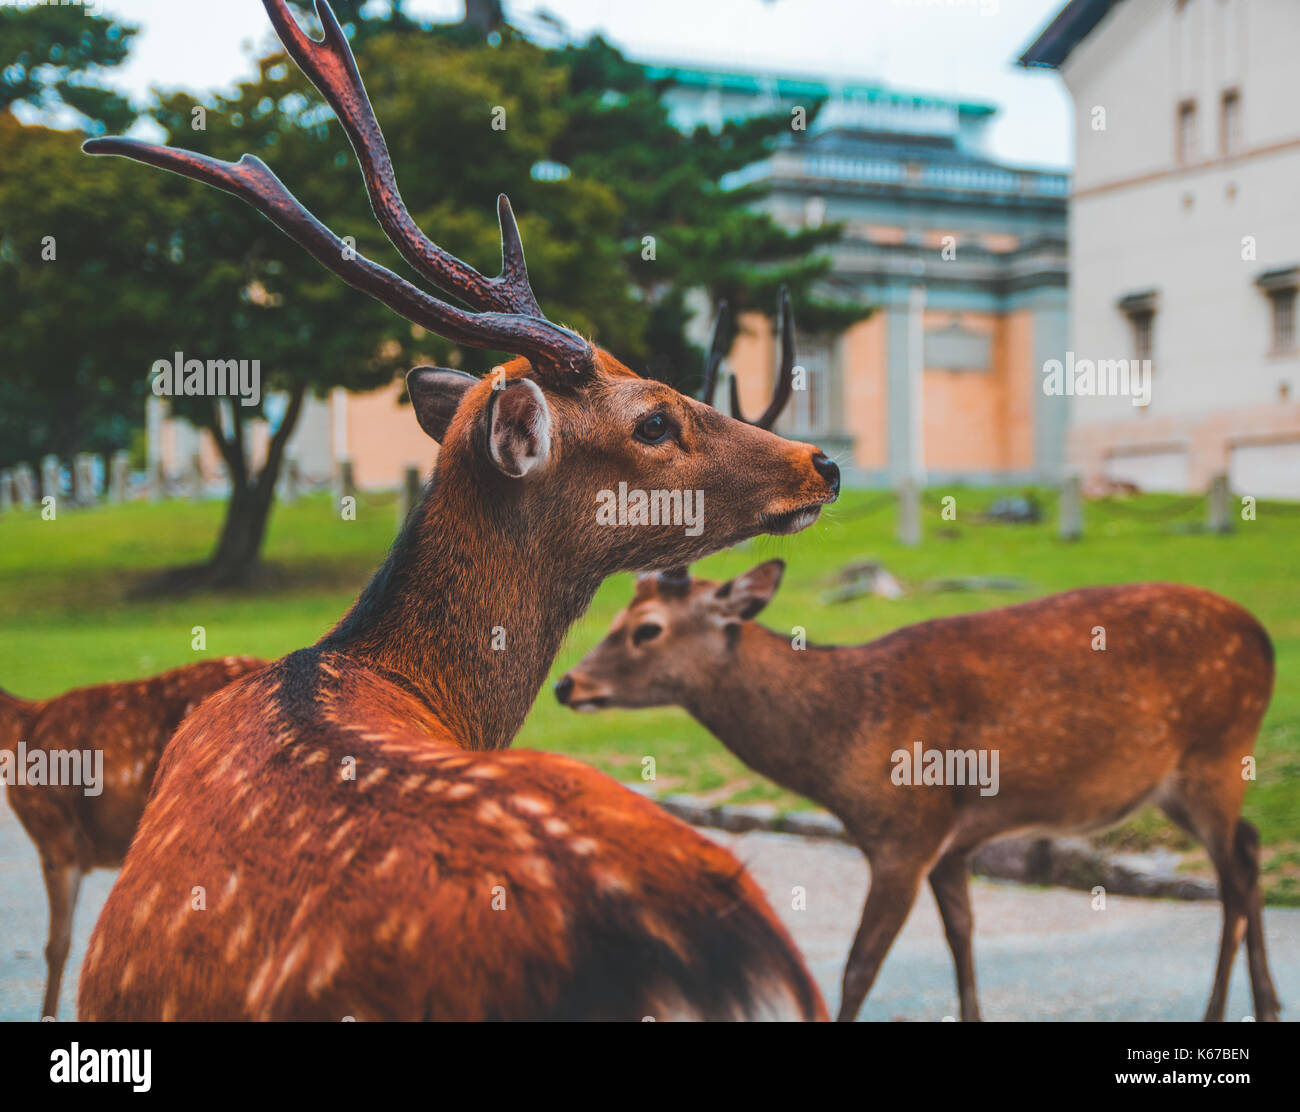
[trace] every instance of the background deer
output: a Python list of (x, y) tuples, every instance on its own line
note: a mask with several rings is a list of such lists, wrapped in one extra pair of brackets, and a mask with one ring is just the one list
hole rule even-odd
[(0, 748), (16, 755), (21, 741), (27, 753), (94, 750), (103, 754), (102, 778), (97, 794), (87, 794), (81, 786), (8, 783), (7, 801), (36, 846), (48, 895), (50, 918), (46, 951), (47, 980), (41, 1016), (57, 1016), (61, 978), (71, 941), (75, 910), (82, 878), (94, 868), (120, 868), (143, 811), (161, 752), (183, 718), (209, 695), (236, 678), (264, 667), (266, 662), (247, 657), (234, 656), (187, 665), (147, 679), (84, 687), (42, 702), (25, 701), (0, 690)]
[[(327, 637), (228, 687), (187, 719), (168, 746), (135, 840), (89, 944), (78, 1008), (85, 1019), (434, 1019), (637, 1018), (649, 1015), (740, 1016), (780, 1007), (810, 1018), (825, 1014), (814, 983), (757, 887), (732, 856), (634, 793), (575, 761), (546, 753), (502, 752), (520, 727), (566, 631), (610, 572), (680, 562), (764, 532), (791, 532), (811, 522), (838, 491), (837, 467), (814, 447), (784, 440), (635, 374), (537, 309), (509, 204), (500, 198), (503, 274), (489, 279), (427, 241), (401, 206), (387, 152), (345, 37), (327, 4), (318, 5), (324, 42), (303, 34), (281, 0), (263, 0), (280, 39), (338, 114), (357, 152), (378, 220), (417, 272), (475, 310), (456, 309), (352, 251), (307, 213), (262, 163), (249, 155), (234, 164), (121, 139), (89, 141), (89, 152), (124, 154), (221, 187), (247, 200), (331, 270), (412, 320), (461, 344), (517, 353), (501, 375), (482, 381), (456, 371), (418, 367), (406, 380), (417, 420), (440, 447), (435, 476), (370, 585)], [(636, 489), (704, 491), (706, 528), (696, 537), (673, 525), (613, 527), (596, 523), (599, 494), (623, 480)]]
[[(607, 637), (555, 686), (559, 700), (575, 709), (681, 705), (750, 767), (836, 813), (871, 864), (871, 888), (844, 975), (840, 1020), (854, 1019), (925, 877), (929, 877), (954, 957), (963, 1020), (979, 1019), (971, 944), (968, 859), (983, 842), (1014, 832), (1092, 830), (1112, 824), (1149, 801), (1206, 845), (1218, 873), (1224, 913), (1222, 942), (1206, 1019), (1222, 1021), (1233, 958), (1245, 934), (1257, 1020), (1276, 1020), (1279, 1006), (1266, 962), (1259, 884), (1259, 839), (1254, 827), (1239, 817), (1246, 782), (1244, 768), (1273, 689), (1274, 661), (1269, 635), (1245, 609), (1200, 588), (1156, 583), (1082, 589), (1011, 607), (919, 623), (862, 646), (795, 646), (794, 639), (751, 622), (778, 588), (785, 564), (774, 559), (725, 584), (687, 577), (684, 569), (639, 579), (633, 601), (615, 620)], [(963, 785), (898, 782), (917, 742), (927, 750), (997, 755), (997, 794), (984, 794), (972, 774)], [(1096, 650), (1097, 626), (1104, 627), (1105, 650)]]

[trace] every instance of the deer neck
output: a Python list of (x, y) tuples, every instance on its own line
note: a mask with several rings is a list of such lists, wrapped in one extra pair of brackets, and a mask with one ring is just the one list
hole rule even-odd
[(691, 691), (682, 706), (746, 764), (788, 788), (811, 796), (819, 795), (819, 784), (826, 774), (827, 762), (812, 747), (821, 747), (834, 727), (826, 721), (837, 700), (831, 687), (836, 649), (810, 646), (797, 650), (789, 638), (751, 622), (744, 622), (737, 645), (724, 665), (708, 675), (708, 682)]
[(385, 563), (342, 621), (319, 645), (394, 676), (424, 701), (467, 749), (496, 749), (508, 746), (523, 723), (568, 629), (587, 607), (602, 579), (600, 572), (567, 555), (542, 514), (534, 521), (511, 491), (464, 490), (471, 477), (463, 474), (444, 475), (440, 469), (419, 507), (409, 517)]

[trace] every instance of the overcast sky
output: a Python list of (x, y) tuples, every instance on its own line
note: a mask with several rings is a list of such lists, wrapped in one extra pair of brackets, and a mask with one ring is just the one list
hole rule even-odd
[[(991, 131), (992, 154), (1012, 163), (1058, 167), (1071, 165), (1070, 101), (1054, 72), (1025, 72), (1013, 60), (1062, 6), (1065, 0), (506, 0), (506, 12), (524, 16), (544, 8), (580, 37), (599, 31), (635, 59), (878, 81), (895, 88), (991, 103), (1000, 109)], [(131, 57), (114, 80), (137, 98), (146, 98), (151, 87), (200, 89), (227, 86), (251, 73), (249, 50), (269, 43), (270, 30), (260, 0), (88, 0), (142, 28)], [(442, 19), (459, 18), (462, 0), (408, 0), (408, 10)]]

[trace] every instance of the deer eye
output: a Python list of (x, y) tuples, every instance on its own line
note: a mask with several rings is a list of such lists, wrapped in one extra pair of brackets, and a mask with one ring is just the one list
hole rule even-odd
[(634, 631), (632, 636), (633, 644), (638, 646), (658, 636), (662, 633), (662, 627), (654, 623), (646, 623), (637, 627)]
[(648, 444), (654, 444), (662, 441), (671, 433), (671, 426), (666, 416), (660, 412), (655, 412), (643, 420), (636, 428), (634, 434), (636, 438)]

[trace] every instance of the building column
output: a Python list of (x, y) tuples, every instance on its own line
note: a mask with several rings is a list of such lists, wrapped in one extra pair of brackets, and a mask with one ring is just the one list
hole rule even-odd
[(1070, 398), (1064, 395), (1047, 395), (1043, 389), (1043, 367), (1050, 360), (1065, 361), (1069, 340), (1069, 314), (1063, 290), (1059, 299), (1053, 298), (1053, 303), (1035, 305), (1033, 312), (1033, 365), (1031, 369), (1031, 388), (1034, 392), (1033, 419), (1033, 466), (1038, 477), (1047, 481), (1058, 481), (1066, 474), (1068, 426)]
[(887, 334), (886, 338), (888, 441), (887, 460), (891, 482), (895, 486), (910, 478), (923, 487), (925, 480), (924, 445), (924, 312), (926, 301), (926, 290), (924, 284), (917, 283), (897, 294), (888, 309)]

